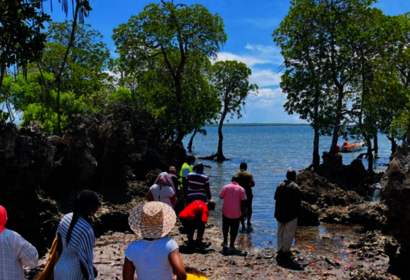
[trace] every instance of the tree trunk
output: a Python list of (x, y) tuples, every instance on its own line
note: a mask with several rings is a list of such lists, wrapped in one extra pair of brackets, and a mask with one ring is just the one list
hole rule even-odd
[(408, 121), (407, 136), (407, 143), (409, 147), (410, 145), (410, 116)]
[(373, 149), (375, 154), (375, 158), (378, 158), (378, 149), (379, 151), (378, 142), (378, 135), (377, 133), (375, 134), (373, 139), (374, 143), (373, 142), (374, 147)]
[(318, 167), (320, 163), (319, 144), (320, 139), (319, 130), (318, 126), (317, 126), (319, 106), (319, 101), (320, 89), (319, 91), (316, 85), (315, 97), (314, 112), (314, 132), (313, 151), (313, 166), (314, 168)]
[(61, 122), (60, 105), (60, 91), (61, 81), (58, 82), (57, 100), (57, 115), (58, 119), (57, 117), (58, 125), (58, 135), (61, 136), (62, 134), (61, 126)]
[(386, 137), (390, 140), (391, 144), (391, 151), (392, 151), (391, 155), (393, 155), (396, 151), (397, 147), (397, 143), (394, 136), (389, 137), (389, 136)]
[(182, 144), (182, 141), (185, 135), (182, 131), (182, 129), (178, 129), (177, 134), (177, 136), (174, 142), (180, 144)]
[(319, 134), (319, 130), (316, 126), (314, 129), (314, 133), (313, 150), (313, 167), (315, 168), (319, 166), (320, 162), (319, 145), (319, 138), (320, 138)]
[(219, 136), (217, 155), (217, 161), (220, 162), (225, 160), (226, 159), (223, 154), (223, 136), (222, 129), (224, 120), (227, 114), (227, 113), (225, 110), (221, 116), (221, 117), (218, 128), (218, 138)]
[(374, 162), (372, 150), (372, 146), (371, 137), (369, 136), (365, 136), (366, 143), (367, 147), (367, 151), (368, 167), (368, 172), (371, 174), (373, 174), (373, 162)]
[(342, 86), (340, 89), (339, 87), (338, 100), (336, 114), (335, 126), (334, 129), (332, 137), (332, 141), (329, 153), (334, 155), (339, 136), (340, 124), (342, 116), (342, 112), (343, 100), (344, 90)]
[(197, 129), (195, 129), (193, 135), (191, 136), (187, 149), (188, 147), (188, 152), (191, 153), (192, 153), (193, 140), (195, 136), (197, 133)]
[(3, 63), (0, 70), (0, 92), (2, 88), (2, 84), (4, 79), (6, 67), (5, 63)]

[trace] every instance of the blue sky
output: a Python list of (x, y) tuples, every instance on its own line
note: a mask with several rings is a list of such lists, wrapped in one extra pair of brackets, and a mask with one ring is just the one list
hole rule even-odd
[[(288, 115), (282, 108), (286, 98), (279, 88), (280, 76), (278, 69), (282, 59), (278, 48), (274, 45), (271, 35), (288, 12), (290, 5), (290, 0), (195, 0), (175, 0), (175, 3), (191, 4), (198, 3), (206, 7), (210, 12), (219, 14), (223, 18), (228, 39), (227, 43), (218, 55), (218, 60), (236, 60), (244, 62), (253, 70), (251, 81), (259, 85), (259, 95), (248, 99), (243, 116), (240, 120), (231, 120), (230, 123), (293, 123), (304, 122), (295, 115)], [(115, 48), (111, 38), (113, 29), (122, 23), (127, 22), (131, 15), (137, 15), (148, 3), (159, 3), (159, 0), (94, 0), (90, 0), (93, 11), (85, 21), (103, 34), (105, 43), (114, 54)], [(375, 6), (383, 10), (385, 14), (392, 15), (401, 14), (410, 11), (410, 0), (380, 0)], [(61, 10), (61, 5), (57, 3), (57, 0), (53, 0), (54, 11), (51, 15), (53, 21), (62, 21), (66, 19), (65, 15)], [(50, 12), (49, 2), (45, 2), (45, 11)], [(68, 19), (72, 18), (70, 13)]]

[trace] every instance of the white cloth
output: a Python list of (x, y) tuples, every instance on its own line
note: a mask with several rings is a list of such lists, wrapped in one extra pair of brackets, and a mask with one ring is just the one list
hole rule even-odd
[(291, 248), (293, 240), (297, 226), (297, 218), (295, 218), (295, 219), (287, 223), (282, 223), (278, 222), (278, 228), (277, 239), (278, 251), (287, 252), (289, 252)]
[(67, 233), (72, 219), (73, 213), (66, 214), (60, 223), (57, 232), (62, 236), (63, 251), (61, 256), (54, 269), (54, 280), (72, 280), (74, 279), (83, 280), (84, 276), (81, 270), (80, 263), (81, 262), (87, 270), (89, 278), (85, 280), (94, 280), (93, 262), (94, 260), (94, 250), (95, 239), (93, 229), (89, 223), (84, 218), (80, 217), (74, 227), (68, 245), (66, 241)]
[(171, 200), (171, 196), (172, 198), (175, 194), (174, 189), (170, 186), (163, 186), (156, 184), (154, 184), (150, 189), (152, 193), (155, 202), (156, 201), (160, 201), (167, 204), (171, 207), (173, 208), (173, 207)]
[(9, 280), (24, 280), (24, 273), (23, 266), (28, 266), (33, 268), (37, 266), (38, 262), (38, 253), (35, 247), (28, 242), (17, 233), (13, 231), (5, 229), (0, 235), (0, 279)]
[(126, 258), (133, 263), (136, 269), (136, 273), (138, 280), (173, 280), (173, 271), (168, 258), (169, 254), (178, 248), (177, 243), (173, 239), (167, 238), (161, 238), (153, 241), (143, 240), (131, 243), (126, 250), (125, 253)]

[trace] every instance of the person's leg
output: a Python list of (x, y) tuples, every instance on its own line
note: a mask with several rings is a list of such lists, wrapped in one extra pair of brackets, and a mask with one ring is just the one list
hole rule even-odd
[(277, 238), (277, 242), (278, 250), (277, 248), (278, 253), (284, 252), (283, 251), (283, 240), (284, 226), (286, 225), (278, 221), (278, 225)]
[(240, 223), (240, 218), (236, 219), (231, 219), (230, 224), (231, 224), (230, 231), (230, 248), (234, 248), (236, 237), (237, 237)]
[(227, 218), (223, 215), (222, 227), (223, 231), (223, 244), (224, 246), (228, 246), (228, 242), (227, 242), (229, 230), (229, 222), (228, 218)]
[(252, 206), (253, 196), (250, 196), (250, 198), (248, 198), (247, 203), (247, 208), (246, 212), (247, 216), (247, 226), (251, 226), (252, 225), (251, 223), (252, 211), (253, 213), (252, 208)]
[(200, 217), (199, 221), (196, 222), (197, 228), (197, 237), (196, 241), (197, 245), (202, 246), (202, 243), (205, 230), (205, 222), (202, 221)]
[(295, 218), (295, 219), (285, 224), (283, 234), (283, 252), (289, 254), (290, 254), (290, 251), (295, 233), (297, 225), (297, 218)]
[(245, 218), (241, 217), (240, 220), (240, 222), (242, 226), (242, 231), (246, 230), (245, 229)]

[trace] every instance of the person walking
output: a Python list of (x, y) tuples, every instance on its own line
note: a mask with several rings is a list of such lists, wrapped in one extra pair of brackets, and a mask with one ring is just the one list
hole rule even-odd
[(176, 191), (171, 177), (167, 172), (163, 172), (161, 173), (160, 173), (153, 185), (148, 192), (146, 196), (147, 200), (150, 201), (161, 201), (173, 208), (175, 205), (177, 200), (176, 197)]
[(189, 174), (186, 179), (186, 186), (184, 186), (184, 196), (186, 200), (186, 206), (196, 200), (201, 200), (206, 203), (212, 198), (211, 194), (210, 189), (209, 177), (203, 174), (204, 169), (204, 165), (202, 163), (198, 163), (195, 167), (195, 171)]
[(89, 220), (90, 217), (94, 216), (101, 206), (101, 203), (97, 194), (94, 191), (84, 190), (76, 197), (74, 205), (74, 212), (65, 215), (59, 225), (57, 232), (57, 250), (60, 257), (54, 269), (54, 280), (70, 280), (74, 279), (85, 280), (94, 280), (98, 273), (93, 265), (94, 257), (94, 249), (95, 239), (94, 232)]
[(140, 280), (170, 280), (174, 279), (174, 273), (176, 276), (176, 280), (186, 280), (187, 276), (183, 264), (177, 243), (173, 239), (166, 237), (175, 225), (176, 219), (176, 215), (173, 209), (165, 203), (155, 201), (142, 204), (132, 210), (128, 219), (130, 227), (136, 234), (142, 236), (143, 239), (129, 244), (125, 252), (125, 259), (123, 269), (123, 280), (134, 280), (134, 274)]
[(276, 200), (275, 207), (275, 212), (274, 216), (278, 222), (277, 240), (278, 248), (278, 258), (282, 258), (286, 260), (291, 260), (292, 253), (290, 251), (297, 226), (297, 218), (301, 209), (301, 196), (299, 186), (295, 183), (296, 177), (296, 171), (292, 170), (288, 170), (286, 176), (287, 179), (280, 183), (276, 189), (274, 199)]
[[(243, 162), (240, 165), (240, 171), (234, 174), (235, 177), (238, 177), (239, 182), (238, 180), (239, 185), (245, 189), (247, 199), (246, 206), (246, 211), (247, 225), (248, 227), (252, 226), (251, 221), (252, 214), (253, 210), (252, 209), (253, 193), (252, 189), (255, 185), (255, 182), (253, 176), (251, 172), (247, 171), (247, 163)], [(245, 219), (242, 219), (241, 222), (243, 231), (245, 228)]]
[(28, 242), (17, 233), (11, 230), (7, 230), (5, 226), (8, 218), (6, 209), (2, 206), (0, 206), (0, 279), (15, 280), (25, 280), (23, 266), (28, 266), (32, 268), (36, 267), (38, 264), (38, 253), (35, 247)]
[(220, 198), (224, 200), (222, 210), (223, 218), (222, 222), (223, 234), (223, 241), (222, 245), (225, 252), (228, 245), (228, 232), (230, 235), (230, 240), (228, 252), (230, 254), (242, 255), (245, 254), (235, 248), (235, 241), (238, 233), (240, 221), (244, 216), (246, 211), (246, 201), (247, 199), (245, 190), (238, 184), (239, 178), (234, 176), (231, 183), (223, 187), (220, 193)]
[[(188, 244), (189, 247), (194, 248), (205, 249), (208, 245), (202, 243), (205, 230), (205, 226), (208, 220), (210, 210), (215, 210), (216, 201), (210, 200), (207, 204), (200, 200), (195, 200), (186, 207), (179, 215), (179, 219), (184, 228), (187, 230)], [(197, 239), (194, 241), (193, 237), (196, 230), (197, 230)]]

